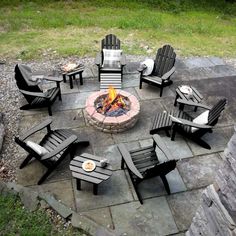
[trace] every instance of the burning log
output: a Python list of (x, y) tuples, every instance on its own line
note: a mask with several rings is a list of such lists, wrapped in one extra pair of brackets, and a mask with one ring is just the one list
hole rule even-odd
[(116, 91), (114, 88), (110, 87), (108, 91), (108, 95), (107, 96), (103, 96), (99, 99), (95, 105), (98, 112), (104, 115), (111, 116), (119, 116), (124, 114), (129, 110), (130, 104), (129, 100), (125, 97), (119, 94), (118, 95)]

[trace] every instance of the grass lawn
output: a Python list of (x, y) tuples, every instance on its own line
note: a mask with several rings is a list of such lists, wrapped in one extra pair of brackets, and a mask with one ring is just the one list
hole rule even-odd
[(151, 55), (155, 54), (156, 49), (167, 43), (171, 44), (176, 50), (178, 55), (183, 56), (188, 56), (209, 55), (223, 57), (236, 57), (236, 3), (230, 3), (223, 0), (200, 1), (188, 0), (149, 0), (145, 1), (137, 0), (124, 1), (92, 0), (71, 1), (33, 0), (29, 1), (11, 0), (0, 0), (0, 58), (17, 58), (26, 59), (43, 58), (44, 55), (51, 55), (57, 57), (73, 55), (84, 56), (94, 56), (100, 47), (100, 41), (107, 33), (114, 33), (121, 39), (122, 47), (126, 54), (134, 54)]
[(61, 226), (57, 228), (53, 225), (49, 216), (42, 210), (38, 210), (32, 213), (31, 213), (24, 209), (20, 201), (17, 196), (11, 195), (4, 196), (0, 195), (0, 235), (9, 235), (7, 236), (15, 235), (34, 236), (63, 235), (63, 236), (70, 235), (78, 235), (76, 236), (87, 235), (83, 234), (77, 230), (70, 227), (66, 230)]

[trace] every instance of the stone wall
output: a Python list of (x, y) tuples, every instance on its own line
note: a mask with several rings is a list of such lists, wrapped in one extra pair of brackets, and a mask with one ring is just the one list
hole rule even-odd
[(230, 140), (224, 153), (224, 165), (220, 167), (216, 174), (216, 180), (214, 184), (207, 187), (204, 191), (201, 198), (201, 203), (193, 219), (189, 229), (186, 233), (186, 236), (193, 236), (197, 235), (208, 236), (236, 236), (236, 125), (235, 127), (235, 132)]

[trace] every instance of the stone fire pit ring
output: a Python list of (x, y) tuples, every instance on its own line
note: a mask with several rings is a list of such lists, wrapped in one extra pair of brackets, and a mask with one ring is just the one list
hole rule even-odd
[(136, 124), (140, 110), (140, 105), (138, 99), (133, 95), (125, 91), (121, 90), (117, 90), (117, 94), (119, 94), (123, 96), (128, 98), (130, 102), (130, 110), (125, 114), (115, 117), (113, 117), (107, 116), (97, 112), (95, 106), (95, 101), (96, 101), (98, 97), (108, 94), (108, 90), (103, 90), (101, 91), (95, 92), (88, 97), (86, 101), (86, 109), (85, 107), (86, 114), (86, 118), (89, 124), (101, 131), (109, 133), (117, 133), (122, 132), (133, 127)]

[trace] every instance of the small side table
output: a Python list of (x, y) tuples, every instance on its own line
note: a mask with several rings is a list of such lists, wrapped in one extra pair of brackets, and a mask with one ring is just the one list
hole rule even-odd
[(63, 82), (66, 82), (66, 76), (70, 77), (69, 78), (70, 84), (70, 88), (73, 89), (73, 79), (75, 79), (77, 74), (79, 74), (80, 78), (80, 85), (83, 85), (83, 79), (82, 74), (84, 70), (84, 66), (79, 67), (77, 70), (76, 70), (69, 72), (65, 72), (61, 75), (63, 75)]
[[(97, 195), (98, 189), (98, 184), (99, 184), (108, 179), (109, 179), (112, 174), (112, 168), (110, 164), (109, 164), (105, 167), (101, 167), (100, 161), (102, 157), (95, 156), (91, 154), (85, 153), (84, 153), (79, 156), (76, 156), (70, 163), (69, 167), (72, 172), (72, 176), (77, 179), (76, 180), (77, 186), (77, 190), (81, 190), (81, 180), (88, 182), (93, 184), (93, 191), (94, 195)], [(82, 167), (83, 162), (87, 160), (92, 160), (96, 163), (96, 167), (93, 171), (89, 172), (85, 171)]]
[[(181, 99), (184, 101), (190, 101), (194, 103), (200, 103), (203, 98), (203, 97), (200, 93), (195, 87), (191, 86), (189, 86), (192, 90), (193, 92), (191, 96), (189, 97), (188, 95), (181, 92), (180, 89), (181, 86), (178, 86), (176, 90), (176, 95), (174, 105), (175, 106), (176, 106), (178, 102), (179, 104), (179, 110), (183, 110), (185, 104), (178, 101), (176, 100), (180, 98)], [(197, 106), (195, 106), (194, 111), (197, 111)]]

